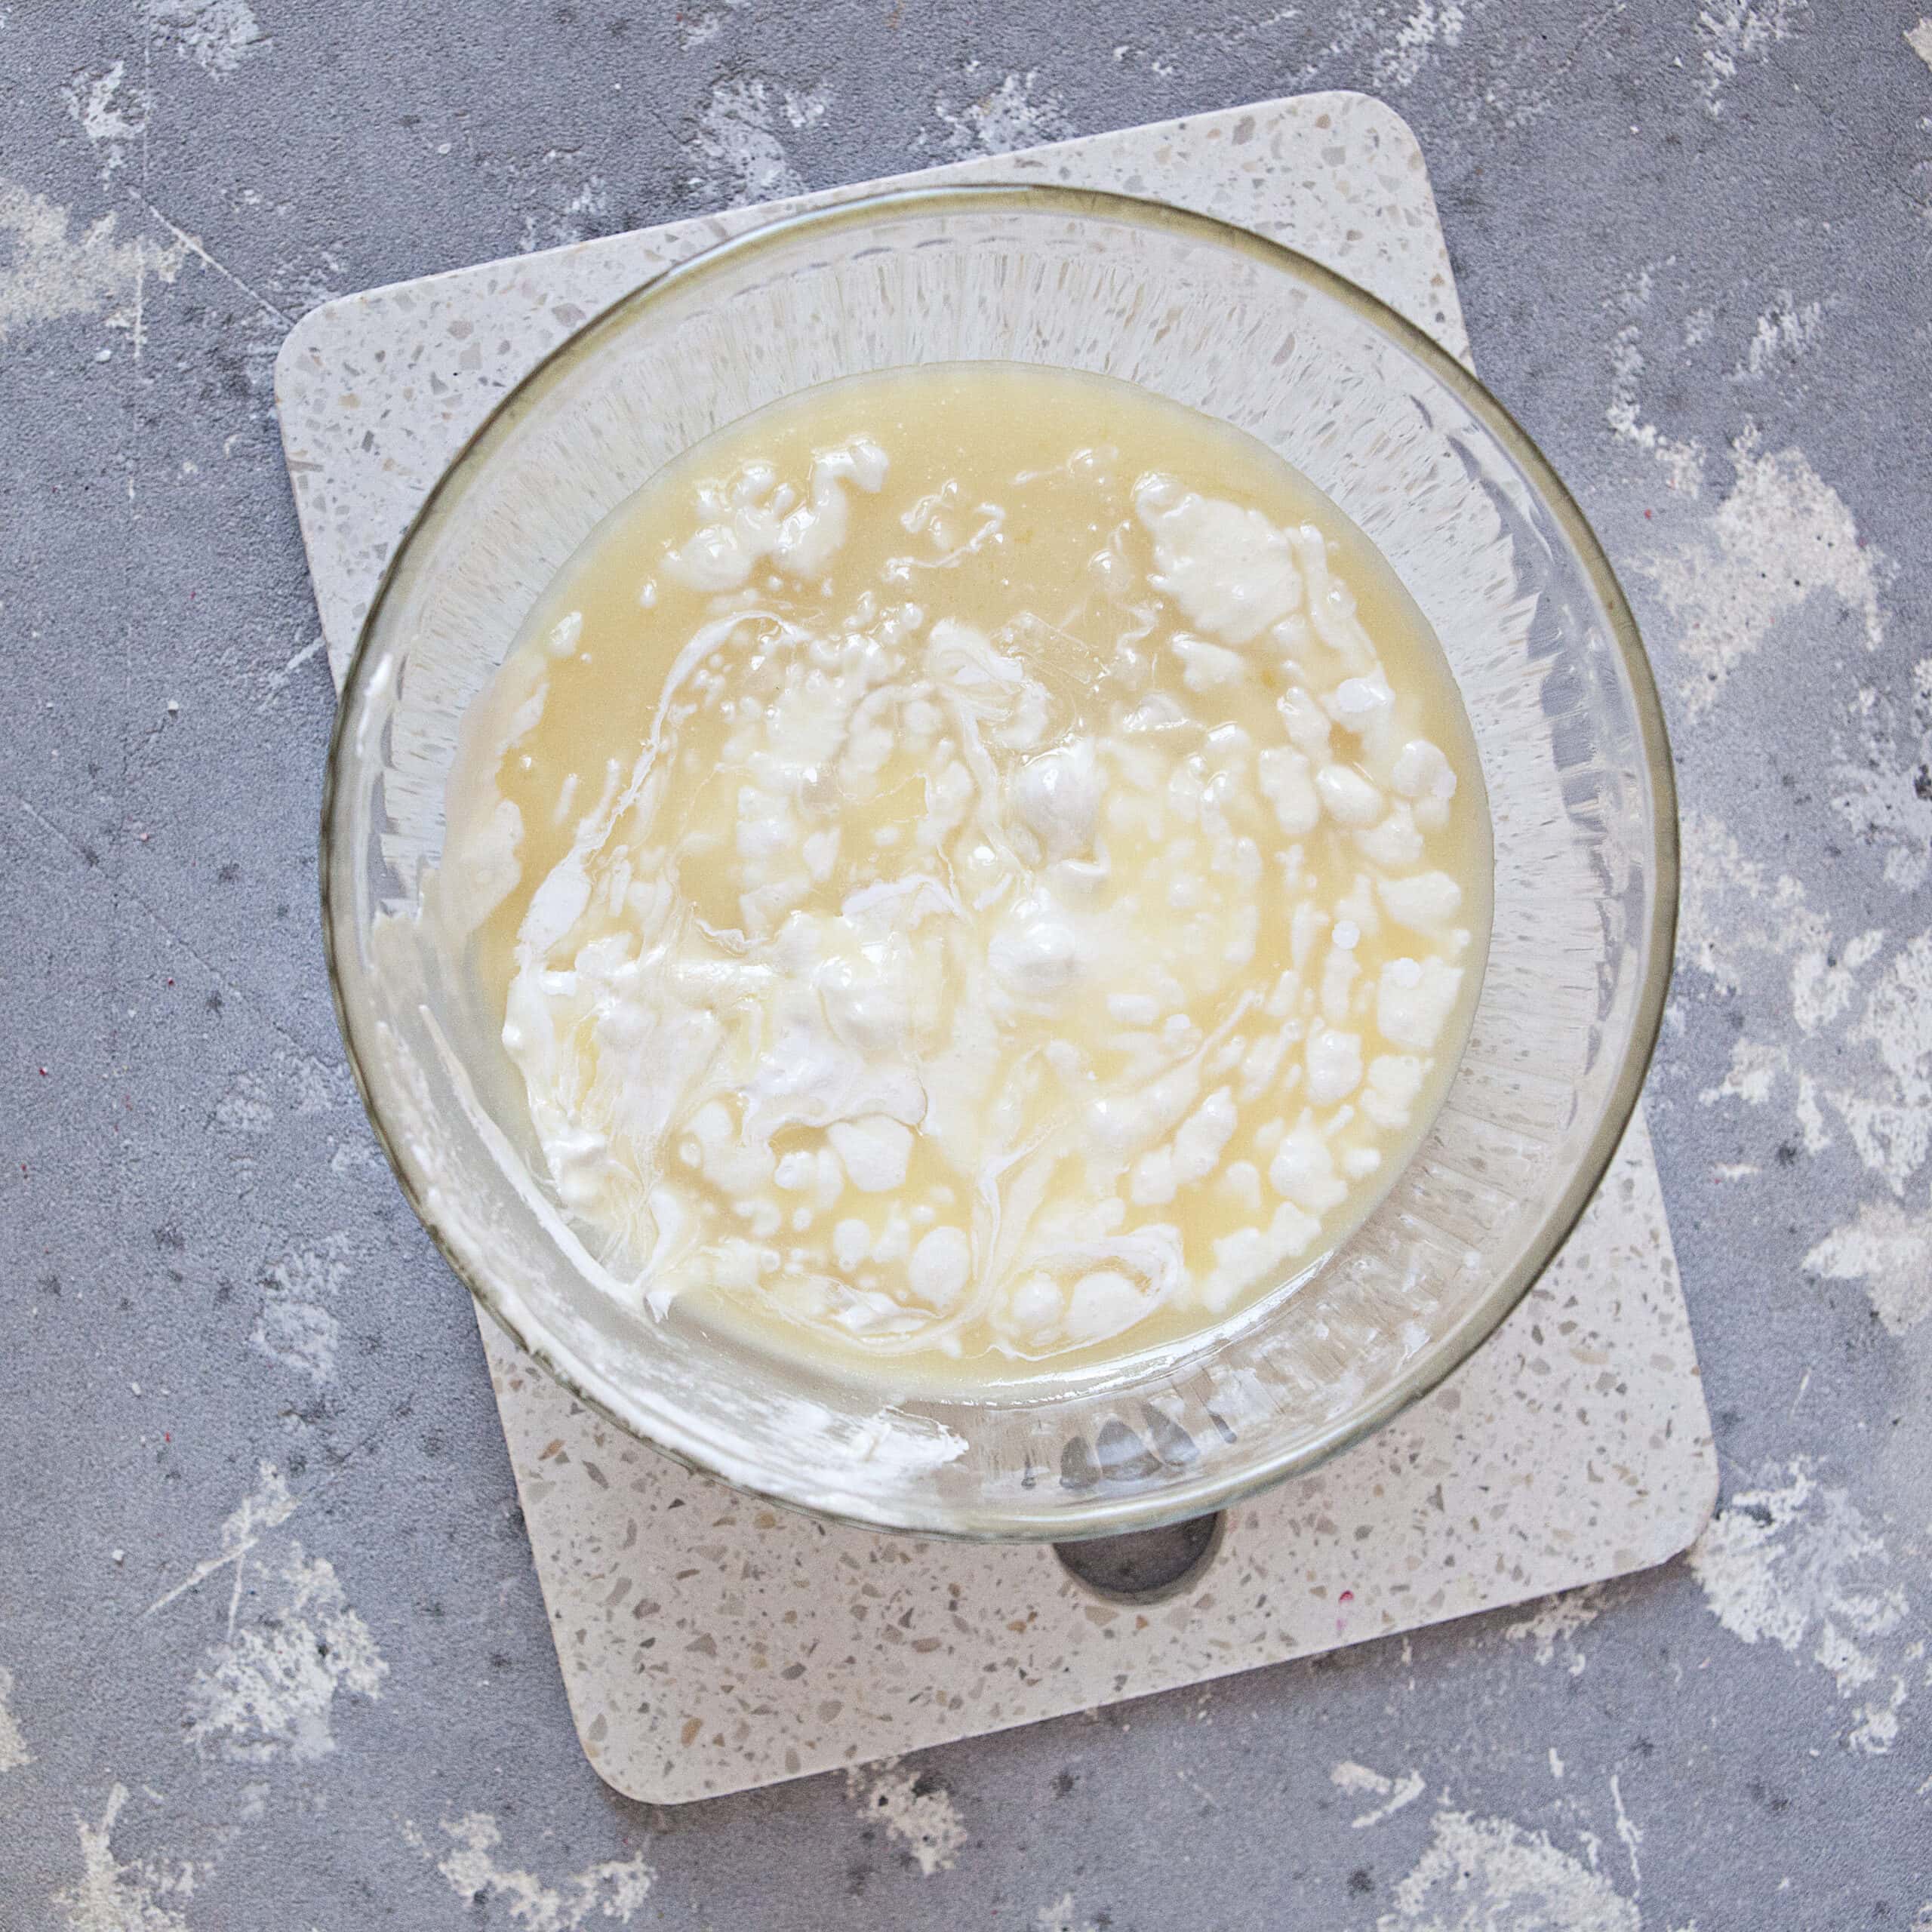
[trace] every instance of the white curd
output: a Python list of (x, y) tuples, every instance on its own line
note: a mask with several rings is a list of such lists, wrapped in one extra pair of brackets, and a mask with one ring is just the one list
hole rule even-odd
[(1412, 1150), (1461, 1046), (1487, 934), (1489, 828), (1467, 724), (1433, 636), (1372, 546), (1304, 478), (1225, 426), (1118, 383), (992, 364), (894, 373), (811, 392), (724, 430), (620, 509), (567, 568), (465, 724), (445, 875), (561, 1204), (642, 1298), (786, 1345), (958, 1377), (1082, 1364), (1184, 1337), (1315, 1263), (1366, 1213)]

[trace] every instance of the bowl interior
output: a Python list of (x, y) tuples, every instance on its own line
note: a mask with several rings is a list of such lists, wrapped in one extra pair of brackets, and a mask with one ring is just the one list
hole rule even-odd
[[(591, 323), (520, 387), (453, 466), (395, 556), (344, 691), (325, 810), (325, 925), (344, 1033), (371, 1113), (415, 1207), (478, 1297), (576, 1392), (658, 1447), (749, 1489), (847, 1520), (940, 1534), (1063, 1538), (1136, 1528), (1208, 1509), (1320, 1460), (1431, 1387), (1490, 1331), (1531, 1283), (1589, 1199), (1633, 1107), (1661, 1011), (1675, 903), (1675, 820), (1667, 747), (1635, 626), (1586, 525), (1531, 443), (1460, 367), (1390, 311), (1303, 258), (1220, 224), (1150, 205), (1055, 189), (927, 190), (777, 223), (672, 272)], [(1078, 1386), (1044, 1383), (993, 1400), (881, 1398), (799, 1363), (741, 1353), (688, 1323), (658, 1323), (578, 1243), (534, 1173), (500, 1051), (472, 1001), (435, 913), (446, 784), (462, 712), (509, 649), (526, 612), (591, 529), (664, 463), (721, 425), (808, 386), (886, 367), (981, 359), (1053, 364), (1133, 381), (1256, 435), (1324, 490), (1382, 549), (1436, 631), (1463, 692), (1493, 811), (1496, 878), (1489, 961), (1469, 1044), (1432, 1130), (1377, 1211), (1315, 1273), (1180, 1355)]]

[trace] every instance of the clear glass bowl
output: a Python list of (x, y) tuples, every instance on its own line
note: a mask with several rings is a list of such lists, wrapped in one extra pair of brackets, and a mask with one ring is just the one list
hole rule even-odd
[[(660, 275), (584, 328), (515, 391), (450, 468), (398, 552), (368, 620), (343, 695), (324, 807), (324, 921), (341, 1025), (370, 1113), (412, 1204), (480, 1303), (574, 1394), (660, 1450), (748, 1490), (838, 1519), (931, 1535), (1060, 1540), (1137, 1530), (1209, 1511), (1321, 1462), (1432, 1388), (1491, 1334), (1546, 1265), (1598, 1186), (1635, 1103), (1665, 998), (1676, 902), (1676, 827), (1669, 752), (1641, 641), (1605, 558), (1572, 500), (1530, 440), (1465, 371), (1408, 322), (1315, 263), (1244, 232), (1155, 204), (1059, 189), (998, 187), (903, 192), (773, 223)], [(1168, 1365), (1008, 1398), (888, 1401), (802, 1366), (743, 1355), (675, 1317), (660, 1324), (613, 1291), (556, 1216), (505, 1056), (439, 934), (433, 886), (458, 718), (505, 654), (531, 605), (594, 525), (663, 464), (719, 426), (807, 386), (890, 366), (983, 358), (1052, 364), (1128, 379), (1245, 429), (1312, 478), (1381, 547), (1435, 627), (1462, 688), (1493, 808), (1496, 865), (1494, 937), (1472, 1038), (1434, 1129), (1377, 1211), (1317, 1272)]]

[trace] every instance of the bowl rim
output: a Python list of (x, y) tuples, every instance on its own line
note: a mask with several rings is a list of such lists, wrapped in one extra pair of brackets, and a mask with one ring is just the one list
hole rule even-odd
[[(361, 623), (337, 694), (321, 798), (318, 871), (322, 937), (331, 998), (351, 1072), (371, 1125), (405, 1198), (457, 1278), (522, 1352), (586, 1408), (680, 1466), (749, 1495), (844, 1527), (971, 1542), (1080, 1540), (1142, 1531), (1227, 1509), (1290, 1478), (1305, 1475), (1372, 1433), (1447, 1380), (1494, 1333), (1541, 1277), (1595, 1196), (1633, 1116), (1658, 1039), (1672, 969), (1679, 894), (1679, 823), (1673, 761), (1659, 691), (1637, 623), (1601, 543), (1567, 487), (1531, 436), (1468, 367), (1392, 306), (1303, 252), (1235, 224), (1155, 199), (1055, 183), (1013, 183), (901, 188), (771, 217), (661, 269), (601, 309), (546, 354), (499, 398), (449, 460), (392, 549)], [(1367, 1404), (1286, 1451), (1226, 1475), (1167, 1483), (1055, 1509), (971, 1509), (949, 1521), (929, 1515), (899, 1521), (762, 1487), (716, 1468), (694, 1447), (660, 1440), (616, 1412), (521, 1329), (494, 1286), (478, 1277), (456, 1251), (385, 1121), (344, 986), (354, 955), (352, 913), (334, 903), (335, 811), (354, 720), (365, 704), (377, 628), (407, 560), (460, 480), (552, 381), (641, 312), (721, 273), (813, 234), (830, 234), (918, 213), (1017, 212), (1025, 208), (1139, 225), (1217, 245), (1309, 285), (1354, 312), (1426, 367), (1496, 440), (1527, 477), (1561, 530), (1599, 604), (1629, 688), (1654, 808), (1651, 833), (1654, 915), (1638, 977), (1630, 1031), (1601, 1119), (1567, 1186), (1548, 1206), (1516, 1264), (1499, 1276), (1455, 1324)]]

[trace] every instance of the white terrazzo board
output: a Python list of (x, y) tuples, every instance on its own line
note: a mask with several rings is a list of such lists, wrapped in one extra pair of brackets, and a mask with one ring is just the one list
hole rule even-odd
[[(630, 1797), (668, 1804), (745, 1789), (1189, 1684), (1547, 1594), (1662, 1562), (1693, 1540), (1714, 1504), (1718, 1478), (1709, 1425), (1649, 1137), (1640, 1112), (1597, 1199), (1540, 1285), (1444, 1389), (1321, 1471), (1230, 1512), (1221, 1552), (1189, 1595), (1143, 1611), (1098, 1601), (1043, 1546), (960, 1547), (825, 1527), (681, 1471), (579, 1407), (478, 1315), (572, 1711), (586, 1752), (603, 1777)], [(1051, 180), (1168, 198), (1292, 244), (1381, 296), (1466, 361), (1468, 343), (1423, 158), (1411, 131), (1387, 106), (1358, 94), (1325, 93), (1128, 130), (654, 228), (373, 291), (324, 305), (298, 323), (278, 358), (275, 393), (331, 669), (340, 681), (383, 566), (429, 488), (500, 395), (583, 320), (660, 268), (770, 217), (910, 182)]]

